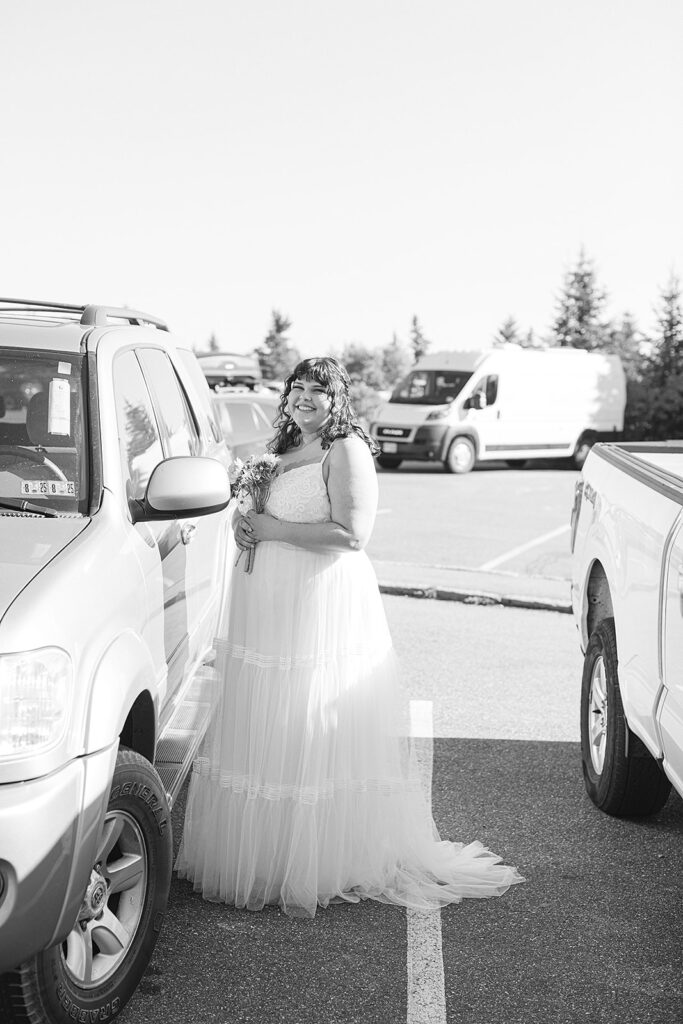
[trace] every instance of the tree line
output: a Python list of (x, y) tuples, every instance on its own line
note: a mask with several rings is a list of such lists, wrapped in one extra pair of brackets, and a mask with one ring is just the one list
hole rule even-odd
[(515, 344), (525, 347), (572, 347), (615, 354), (620, 357), (626, 374), (627, 392), (624, 437), (630, 440), (660, 440), (683, 437), (683, 318), (680, 281), (673, 271), (666, 285), (661, 289), (655, 306), (656, 330), (651, 335), (643, 332), (629, 312), (616, 319), (606, 317), (607, 293), (599, 284), (593, 262), (581, 251), (576, 264), (566, 272), (557, 302), (553, 325), (545, 336), (537, 337), (533, 330), (521, 331), (513, 316), (507, 317), (493, 338), (493, 345)]
[[(652, 335), (646, 335), (628, 311), (615, 320), (606, 316), (607, 294), (599, 283), (593, 263), (582, 249), (574, 266), (565, 273), (557, 299), (554, 321), (546, 334), (540, 335), (531, 328), (522, 331), (513, 315), (507, 317), (492, 337), (493, 348), (508, 345), (537, 348), (571, 347), (616, 354), (621, 358), (627, 380), (627, 400), (624, 433), (626, 439), (660, 440), (683, 436), (683, 318), (680, 281), (672, 271), (666, 286), (661, 289), (655, 308), (657, 329)], [(357, 413), (367, 421), (381, 400), (378, 392), (391, 390), (432, 346), (415, 314), (405, 341), (395, 333), (386, 345), (374, 348), (355, 342), (347, 343), (337, 351), (329, 352), (344, 364), (352, 381), (352, 399)], [(300, 352), (290, 339), (291, 320), (279, 310), (273, 310), (268, 334), (255, 350), (264, 380), (281, 382), (301, 359)], [(216, 338), (211, 336), (209, 349), (218, 350)]]

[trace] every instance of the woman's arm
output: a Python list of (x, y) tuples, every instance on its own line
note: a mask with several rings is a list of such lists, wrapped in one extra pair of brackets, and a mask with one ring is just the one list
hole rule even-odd
[(250, 512), (247, 517), (252, 526), (252, 536), (257, 540), (275, 540), (318, 551), (339, 551), (362, 550), (370, 539), (376, 512), (378, 491), (375, 467), (367, 445), (359, 438), (353, 436), (337, 440), (333, 443), (323, 469), (327, 471), (327, 488), (330, 501), (332, 522), (322, 523), (294, 523)]

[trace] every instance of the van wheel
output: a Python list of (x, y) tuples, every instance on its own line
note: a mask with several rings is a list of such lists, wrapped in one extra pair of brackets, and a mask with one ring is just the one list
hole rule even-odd
[(43, 1024), (66, 1024), (75, 1020), (109, 1020), (117, 1015), (131, 997), (151, 957), (165, 913), (172, 868), (172, 840), (170, 815), (163, 786), (155, 770), (140, 754), (122, 749), (118, 755), (106, 814), (97, 853), (78, 919), (65, 941), (37, 955), (0, 979), (0, 1005), (9, 1007), (11, 1021), (39, 1021)]
[(401, 464), (403, 460), (399, 457), (388, 456), (384, 455), (378, 455), (377, 460), (378, 464), (384, 469), (389, 469), (389, 470), (398, 468)]
[(659, 811), (666, 802), (671, 786), (658, 764), (641, 741), (629, 728), (624, 715), (618, 680), (618, 665), (614, 619), (609, 617), (600, 623), (589, 640), (584, 661), (581, 700), (581, 744), (583, 773), (586, 790), (592, 801), (603, 811), (616, 816), (645, 815)]
[(452, 473), (461, 474), (470, 472), (474, 467), (476, 460), (476, 451), (473, 441), (468, 437), (462, 435), (454, 438), (449, 447), (444, 464), (447, 471)]
[(596, 439), (595, 435), (587, 432), (578, 439), (571, 461), (574, 469), (581, 470), (592, 447), (595, 443)]

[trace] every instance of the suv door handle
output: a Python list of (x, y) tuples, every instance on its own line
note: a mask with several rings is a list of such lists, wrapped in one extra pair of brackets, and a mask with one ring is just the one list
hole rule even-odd
[(181, 528), (180, 532), (182, 543), (187, 546), (192, 540), (196, 533), (196, 525), (193, 523), (185, 523)]

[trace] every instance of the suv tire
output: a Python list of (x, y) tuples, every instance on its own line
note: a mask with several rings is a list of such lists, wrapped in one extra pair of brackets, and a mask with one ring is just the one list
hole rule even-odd
[[(163, 921), (172, 871), (172, 838), (170, 814), (163, 786), (154, 768), (141, 755), (123, 748), (118, 754), (105, 819), (97, 855), (78, 921), (65, 941), (43, 951), (0, 979), (0, 1006), (9, 1014), (8, 1021), (62, 1024), (75, 1020), (109, 1020), (118, 1014), (131, 997), (151, 957)], [(107, 962), (101, 954), (116, 954), (114, 962)]]
[(397, 469), (401, 464), (403, 460), (399, 457), (380, 455), (377, 458), (377, 464), (384, 469), (390, 470)]

